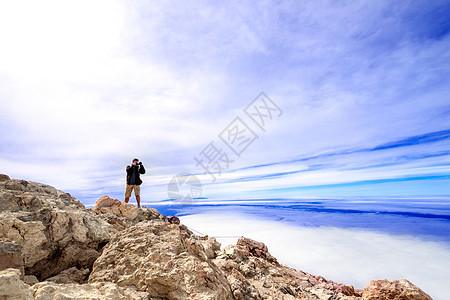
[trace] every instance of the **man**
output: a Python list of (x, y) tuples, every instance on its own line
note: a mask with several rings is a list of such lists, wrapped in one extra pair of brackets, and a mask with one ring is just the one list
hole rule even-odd
[(145, 169), (141, 161), (140, 163), (138, 158), (134, 158), (132, 162), (132, 165), (126, 167), (127, 177), (127, 182), (125, 196), (125, 202), (128, 203), (132, 193), (133, 188), (135, 190), (134, 191), (138, 208), (142, 208), (140, 206), (140, 185), (142, 184), (142, 180), (140, 178), (140, 174), (145, 174)]

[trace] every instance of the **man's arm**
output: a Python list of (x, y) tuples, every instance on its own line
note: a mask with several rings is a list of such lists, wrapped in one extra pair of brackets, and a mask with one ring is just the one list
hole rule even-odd
[(146, 171), (143, 165), (140, 165), (139, 169), (139, 173), (141, 174), (145, 174), (146, 172)]
[(126, 169), (127, 174), (132, 174), (132, 170), (131, 166), (127, 166)]

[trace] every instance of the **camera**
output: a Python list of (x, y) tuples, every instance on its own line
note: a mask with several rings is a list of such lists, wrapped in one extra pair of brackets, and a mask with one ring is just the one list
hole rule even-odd
[(137, 161), (137, 165), (142, 165), (142, 162), (139, 161), (138, 163)]

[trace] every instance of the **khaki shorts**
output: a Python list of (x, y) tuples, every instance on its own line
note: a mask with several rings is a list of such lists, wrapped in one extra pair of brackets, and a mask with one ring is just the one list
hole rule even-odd
[(140, 194), (140, 185), (127, 185), (126, 187), (125, 198), (127, 198), (131, 197), (132, 191), (134, 189), (135, 196), (139, 196)]

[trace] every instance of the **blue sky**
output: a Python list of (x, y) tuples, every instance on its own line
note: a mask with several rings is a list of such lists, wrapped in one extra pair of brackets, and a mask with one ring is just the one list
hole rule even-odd
[[(449, 1), (362, 1), (358, 2), (312, 1), (203, 2), (191, 1), (183, 3), (134, 1), (79, 1), (68, 3), (57, 1), (0, 3), (0, 144), (0, 172), (18, 178), (48, 183), (71, 193), (88, 204), (105, 194), (121, 198), (124, 191), (125, 167), (134, 156), (140, 158), (148, 169), (142, 190), (144, 202), (167, 199), (167, 185), (174, 174), (185, 172), (197, 174), (203, 185), (203, 196), (214, 199), (281, 198), (367, 196), (450, 196), (450, 55)], [(235, 156), (218, 136), (236, 117), (240, 117), (259, 136), (239, 157)], [(193, 159), (212, 141), (234, 161), (213, 183)], [(283, 114), (270, 120), (264, 132), (249, 119), (244, 110), (262, 91), (282, 109)]]

